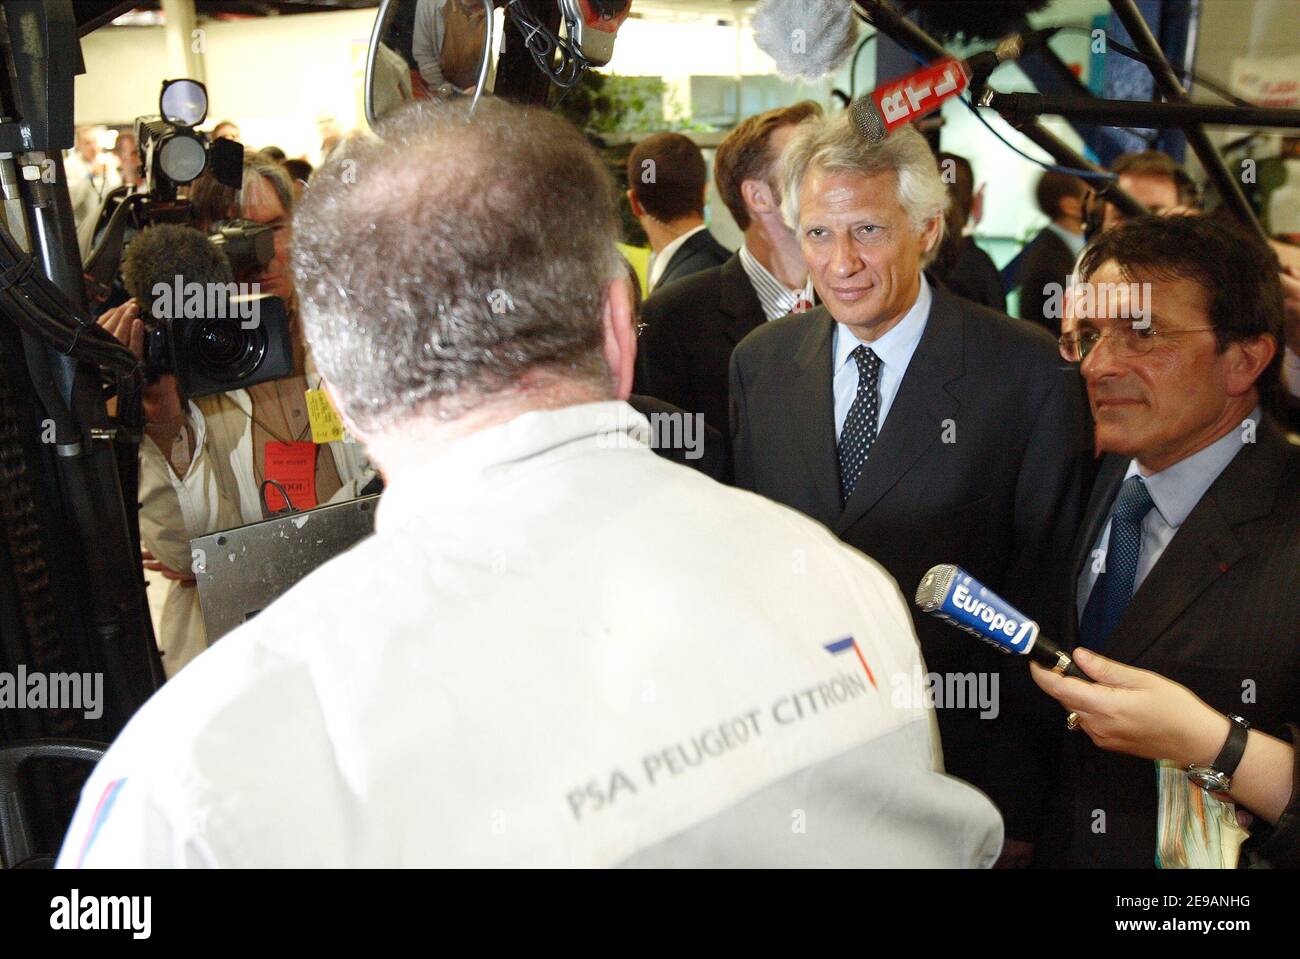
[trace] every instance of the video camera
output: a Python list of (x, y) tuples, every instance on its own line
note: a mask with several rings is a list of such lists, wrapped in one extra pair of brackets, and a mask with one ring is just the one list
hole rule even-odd
[(230, 219), (213, 224), (209, 233), (209, 240), (225, 254), (236, 276), (258, 271), (271, 262), (275, 252), (273, 228), (245, 219)]
[(159, 101), (159, 115), (138, 117), (135, 122), (135, 133), (145, 184), (142, 218), (148, 222), (163, 222), (189, 218), (189, 204), (177, 199), (179, 187), (193, 182), (210, 169), (218, 181), (234, 189), (239, 189), (242, 183), (243, 145), (225, 138), (213, 140), (195, 128), (207, 117), (208, 100), (205, 85), (191, 79), (163, 80)]
[[(293, 375), (293, 352), (286, 306), (280, 299), (248, 290), (246, 284), (207, 283), (196, 293), (180, 288), (170, 297), (173, 307), (165, 317), (147, 317), (145, 369), (147, 382), (165, 373), (174, 373), (183, 396), (196, 398)], [(243, 145), (228, 139), (212, 139), (195, 129), (207, 118), (208, 100), (205, 85), (195, 80), (181, 79), (163, 81), (158, 115), (136, 118), (135, 131), (144, 184), (136, 193), (124, 191), (85, 267), (90, 283), (111, 284), (117, 277), (129, 227), (137, 232), (162, 224), (192, 226), (195, 218), (191, 201), (180, 190), (208, 172), (222, 185), (239, 191), (243, 180)], [(237, 281), (261, 271), (276, 255), (273, 228), (247, 219), (228, 219), (207, 225), (207, 240), (224, 255)], [(214, 288), (236, 287), (214, 296)], [(191, 286), (178, 277), (177, 287)]]
[(245, 292), (246, 284), (184, 283), (179, 275), (166, 295), (170, 307), (163, 316), (147, 318), (144, 363), (147, 382), (165, 373), (174, 373), (182, 397), (195, 398), (247, 387), (291, 375), (294, 368), (292, 343), (285, 305), (280, 298), (256, 292)]

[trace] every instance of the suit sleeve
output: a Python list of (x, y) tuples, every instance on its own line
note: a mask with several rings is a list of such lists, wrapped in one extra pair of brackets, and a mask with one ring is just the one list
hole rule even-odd
[(1044, 323), (1043, 309), (1045, 301), (1044, 285), (1049, 281), (1046, 274), (1037, 269), (1037, 263), (1026, 264), (1019, 287), (1020, 295), (1018, 312), (1020, 318), (1040, 325)]
[[(1074, 369), (1055, 368), (1055, 381), (1031, 424), (1031, 432), (1019, 473), (1015, 501), (1015, 560), (1005, 582), (1007, 599), (1042, 625), (1050, 639), (1063, 617), (1069, 590), (1069, 557), (1087, 497), (1091, 455), (1082, 382)], [(1018, 772), (1005, 780), (1007, 794), (991, 796), (1005, 813), (1008, 837), (1034, 842), (1047, 824), (1042, 821), (1055, 774), (1056, 758), (1065, 718), (1058, 704), (1037, 689), (1023, 664), (1001, 670), (1005, 719), (1022, 728), (1024, 734), (1005, 738), (1007, 754), (999, 761)]]
[(1067, 276), (1056, 276), (1043, 258), (1032, 252), (1027, 258), (1021, 273), (1019, 311), (1020, 318), (1044, 327), (1059, 336), (1061, 320), (1059, 309), (1053, 309), (1053, 315), (1044, 315), (1051, 300), (1049, 288), (1053, 283), (1062, 289)]
[(694, 412), (687, 367), (678, 337), (662, 306), (663, 301), (651, 297), (646, 303), (642, 316), (646, 326), (639, 339), (634, 382), (634, 392), (670, 403), (688, 411)]
[(1026, 611), (1042, 623), (1057, 624), (1063, 614), (1066, 601), (1069, 558), (1089, 491), (1092, 453), (1082, 380), (1074, 369), (1057, 366), (1053, 371), (1054, 382), (1034, 418), (1017, 481), (1014, 525), (1017, 556), (1007, 580), (1007, 588), (1025, 598)]
[(739, 488), (753, 490), (755, 486), (751, 438), (742, 375), (737, 351), (733, 351), (729, 365), (729, 414), (731, 438), (733, 485)]

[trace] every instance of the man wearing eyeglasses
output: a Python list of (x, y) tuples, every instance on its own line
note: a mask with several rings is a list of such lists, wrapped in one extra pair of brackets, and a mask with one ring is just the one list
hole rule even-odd
[[(1096, 443), (1104, 457), (1073, 557), (1075, 604), (1062, 633), (1065, 647), (1086, 646), (1116, 660), (1163, 674), (1186, 686), (1218, 709), (1270, 730), (1300, 701), (1300, 454), (1266, 413), (1277, 385), (1283, 298), (1275, 257), (1263, 242), (1204, 216), (1141, 217), (1106, 232), (1084, 252), (1061, 351), (1066, 360), (1079, 363), (1095, 419)], [(1077, 733), (1065, 740), (1052, 834), (1044, 844), (1044, 858), (1059, 865), (1153, 867), (1157, 834), (1157, 789), (1154, 763), (1102, 751)], [(1204, 765), (1229, 764), (1233, 757), (1216, 754), (1198, 758)]]

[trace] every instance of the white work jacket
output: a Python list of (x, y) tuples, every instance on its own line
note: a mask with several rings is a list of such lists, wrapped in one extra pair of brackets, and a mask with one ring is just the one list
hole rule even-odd
[(648, 448), (649, 423), (623, 403), (607, 402), (530, 412), (460, 440), (441, 456), (389, 477), (374, 536), (326, 564), (202, 656), (140, 709), (90, 778), (60, 858), (61, 866), (693, 865), (988, 866), (1002, 847), (1002, 821), (987, 796), (942, 772), (932, 705), (908, 693), (923, 666), (909, 613), (897, 585), (879, 566), (812, 521), (782, 506), (658, 457)]

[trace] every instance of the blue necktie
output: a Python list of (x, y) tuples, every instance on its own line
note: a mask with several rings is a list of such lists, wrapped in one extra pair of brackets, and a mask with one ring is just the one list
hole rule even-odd
[(1135, 474), (1124, 481), (1112, 509), (1109, 539), (1102, 572), (1096, 580), (1086, 604), (1079, 631), (1080, 645), (1100, 651), (1116, 627), (1133, 594), (1136, 571), (1141, 547), (1142, 521), (1154, 504), (1144, 480)]
[(870, 349), (860, 344), (851, 353), (858, 370), (858, 383), (855, 397), (842, 428), (837, 449), (843, 503), (847, 502), (855, 486), (876, 437), (879, 406), (879, 372), (882, 360)]

